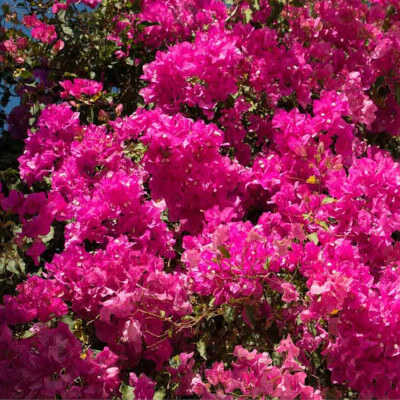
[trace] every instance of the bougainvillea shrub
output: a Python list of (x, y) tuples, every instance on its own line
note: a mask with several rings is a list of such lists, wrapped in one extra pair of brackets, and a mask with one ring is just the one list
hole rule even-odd
[(400, 4), (393, 0), (42, 0), (2, 1), (0, 36), (0, 128), (0, 399), (155, 399), (200, 398), (205, 400), (250, 398), (311, 399), (399, 399), (400, 393)]

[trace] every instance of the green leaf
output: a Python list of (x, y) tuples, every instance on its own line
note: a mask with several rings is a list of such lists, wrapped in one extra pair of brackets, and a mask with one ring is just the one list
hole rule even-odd
[(235, 313), (234, 308), (231, 306), (223, 304), (222, 307), (224, 320), (228, 323), (232, 323), (234, 321)]
[(204, 341), (202, 340), (200, 340), (197, 344), (197, 350), (201, 357), (205, 360), (207, 360), (206, 345)]
[(323, 198), (322, 203), (323, 205), (328, 204), (330, 204), (338, 201), (334, 198), (327, 196), (328, 197), (324, 197), (324, 200)]
[(31, 337), (35, 335), (35, 333), (29, 330), (28, 330), (26, 331), (25, 331), (21, 337), (22, 338), (26, 339)]
[(141, 21), (138, 25), (137, 27), (139, 31), (139, 32), (144, 30), (147, 27), (158, 25), (160, 25), (160, 23), (156, 22), (145, 21)]
[[(8, 242), (3, 249), (2, 253), (0, 253), (0, 274), (4, 274), (6, 271), (18, 276), (25, 273), (25, 263), (19, 254), (17, 246), (12, 242)], [(18, 230), (14, 230), (15, 234)]]
[(69, 77), (78, 78), (78, 76), (76, 74), (68, 72), (66, 72), (62, 75), (65, 77)]
[(72, 28), (68, 26), (62, 25), (62, 31), (68, 36), (73, 36), (73, 32)]
[(58, 10), (57, 17), (61, 22), (65, 22), (66, 10), (60, 10), (59, 12)]
[(169, 360), (169, 364), (172, 368), (177, 369), (181, 364), (181, 363), (180, 359), (178, 355), (177, 355), (173, 357)]
[(155, 392), (153, 398), (153, 400), (163, 400), (165, 397), (165, 389), (163, 388), (161, 388)]
[(317, 224), (321, 226), (324, 230), (329, 231), (329, 225), (324, 221), (316, 221)]
[(218, 247), (218, 249), (223, 257), (224, 258), (229, 258), (227, 259), (231, 258), (230, 252), (228, 250), (224, 245), (222, 245)]
[(307, 235), (307, 237), (308, 239), (316, 245), (318, 245), (319, 241), (317, 233), (314, 232)]
[(264, 265), (264, 269), (267, 270), (269, 269), (270, 263), (272, 259), (272, 257), (268, 257), (265, 261)]
[(54, 227), (52, 226), (51, 225), (49, 233), (47, 235), (39, 236), (45, 244), (52, 240), (54, 236)]
[(252, 10), (249, 8), (244, 11), (245, 22), (246, 24), (250, 22), (252, 18)]
[(75, 321), (73, 319), (70, 315), (64, 315), (66, 316), (62, 317), (61, 322), (62, 322), (69, 326), (70, 330), (72, 331), (74, 329)]
[(271, 357), (273, 361), (274, 365), (280, 365), (282, 361), (282, 357), (281, 354), (276, 351), (274, 351), (271, 353)]
[(5, 266), (6, 270), (12, 273), (18, 274), (17, 264), (15, 260), (9, 260), (6, 264)]
[(31, 71), (27, 70), (25, 70), (21, 73), (21, 77), (24, 79), (27, 79), (33, 76)]
[(121, 398), (123, 399), (121, 400), (134, 400), (134, 391), (133, 387), (128, 385), (124, 383), (122, 383), (119, 389), (120, 393), (122, 394)]
[(38, 103), (36, 102), (35, 102), (30, 109), (30, 113), (33, 115), (35, 115), (39, 112), (40, 108)]
[(88, 113), (87, 118), (90, 123), (93, 123), (94, 119), (94, 111), (93, 107), (91, 107), (88, 109)]

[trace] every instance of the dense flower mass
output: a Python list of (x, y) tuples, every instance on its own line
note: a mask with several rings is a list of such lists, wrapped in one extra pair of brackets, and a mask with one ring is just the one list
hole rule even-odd
[(4, 7), (7, 22), (0, 31), (0, 87), (4, 105), (13, 94), (22, 100), (3, 119), (8, 122), (0, 141), (10, 145), (0, 165), (0, 398), (119, 398), (124, 399), (180, 398), (227, 399), (248, 398), (315, 399), (400, 398), (400, 146), (400, 6), (395, 0), (270, 0), (142, 0), (67, 0), (35, 2), (29, 0), (21, 17), (11, 6)]

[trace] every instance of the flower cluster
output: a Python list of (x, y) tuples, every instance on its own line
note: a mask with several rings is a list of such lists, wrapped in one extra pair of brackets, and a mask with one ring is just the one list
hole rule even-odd
[(155, 61), (145, 66), (142, 78), (150, 82), (141, 92), (146, 102), (154, 102), (164, 110), (173, 113), (179, 110), (182, 103), (192, 108), (197, 106), (205, 111), (206, 115), (212, 115), (212, 110), (218, 102), (227, 100), (229, 94), (233, 94), (237, 92), (236, 80), (237, 70), (236, 66), (239, 61), (240, 54), (236, 48), (234, 37), (215, 27), (204, 33), (198, 33), (194, 43), (185, 42), (174, 46), (166, 53), (157, 53)]
[(23, 21), (25, 26), (28, 28), (32, 28), (31, 33), (32, 37), (44, 43), (49, 44), (53, 42), (57, 39), (57, 36), (54, 25), (49, 25), (42, 21), (37, 19), (36, 15), (29, 16), (25, 16)]
[(22, 248), (27, 247), (26, 254), (30, 256), (34, 261), (38, 265), (38, 258), (46, 249), (44, 242), (45, 237), (51, 232), (51, 226), (54, 221), (61, 221), (65, 219), (65, 215), (64, 210), (66, 206), (64, 199), (57, 193), (52, 193), (47, 197), (44, 192), (34, 193), (24, 195), (20, 192), (14, 190), (9, 193), (8, 197), (4, 196), (0, 197), (0, 208), (8, 215), (17, 215), (22, 226), (21, 229), (15, 237), (15, 243)]
[(18, 158), (20, 182), (11, 180), (9, 171), (0, 174), (0, 251), (10, 249), (27, 262), (27, 278), (1, 290), (0, 321), (0, 397), (35, 398), (139, 398), (195, 396), (205, 399), (263, 398), (302, 399), (341, 398), (398, 398), (400, 394), (400, 272), (400, 165), (398, 161), (400, 127), (400, 9), (397, 1), (328, 0), (320, 1), (237, 1), (232, 7), (216, 0), (153, 0), (118, 2), (82, 1), (91, 9), (87, 21), (97, 20), (104, 31), (100, 41), (92, 40), (88, 66), (79, 66), (80, 75), (50, 70), (71, 65), (62, 58), (62, 45), (53, 44), (58, 37), (70, 36), (69, 48), (77, 50), (74, 34), (56, 24), (71, 21), (77, 0), (52, 2), (52, 13), (25, 16), (22, 24), (31, 29), (31, 39), (1, 31), (0, 59), (17, 65), (13, 75), (22, 77), (31, 46), (46, 50), (49, 43), (57, 48), (51, 63), (41, 54), (32, 73), (15, 90), (25, 100), (8, 115), (8, 128), (13, 139), (23, 138), (24, 149)]
[(154, 199), (165, 200), (170, 221), (181, 221), (182, 228), (190, 232), (194, 232), (200, 228), (206, 210), (216, 205), (222, 208), (234, 205), (239, 206), (239, 196), (245, 192), (244, 186), (246, 171), (236, 162), (232, 162), (229, 158), (221, 155), (218, 150), (222, 143), (223, 134), (216, 126), (199, 121), (195, 122), (178, 114), (172, 117), (164, 114), (159, 110), (147, 112), (139, 111), (135, 117), (120, 121), (114, 125), (118, 136), (122, 139), (139, 138), (147, 148), (142, 160), (145, 171), (150, 174), (149, 187)]
[(170, 0), (163, 2), (156, 0), (143, 0), (141, 4), (141, 8), (140, 12), (134, 13), (128, 13), (116, 16), (116, 24), (115, 29), (109, 37), (109, 39), (116, 43), (121, 49), (116, 52), (117, 56), (122, 57), (127, 56), (132, 45), (124, 42), (123, 35), (137, 43), (141, 41), (145, 43), (148, 48), (152, 49), (156, 49), (164, 45), (173, 44), (190, 38), (194, 32), (198, 31), (202, 32), (206, 31), (213, 26), (222, 28), (226, 19), (228, 16), (226, 6), (221, 2), (217, 0)]
[(113, 351), (121, 355), (121, 361), (129, 365), (136, 365), (142, 356), (154, 361), (160, 366), (170, 357), (172, 349), (169, 336), (165, 334), (173, 325), (173, 321), (191, 312), (191, 306), (188, 301), (186, 276), (178, 273), (168, 274), (163, 271), (163, 260), (154, 256), (143, 254), (141, 250), (134, 250), (126, 237), (122, 236), (109, 243), (105, 249), (90, 253), (80, 246), (72, 245), (61, 254), (55, 257), (52, 263), (46, 267), (52, 279), (65, 290), (62, 297), (71, 303), (72, 310), (81, 318), (96, 320), (95, 325), (97, 337), (108, 344)]
[(290, 337), (282, 340), (276, 348), (276, 352), (284, 357), (280, 367), (274, 365), (268, 353), (258, 353), (255, 349), (251, 352), (239, 345), (235, 347), (233, 354), (236, 359), (232, 364), (232, 368), (227, 370), (222, 362), (215, 362), (210, 369), (206, 369), (203, 378), (199, 374), (195, 375), (192, 370), (194, 362), (192, 353), (180, 353), (178, 361), (179, 365), (168, 368), (171, 374), (179, 385), (176, 391), (176, 395), (190, 395), (194, 393), (202, 398), (209, 399), (233, 399), (237, 393), (248, 398), (263, 398), (267, 396), (289, 399), (299, 398), (304, 399), (322, 399), (320, 392), (305, 384), (306, 374), (303, 372), (304, 368), (297, 359), (300, 352), (299, 348), (295, 346)]
[(95, 356), (92, 351), (82, 352), (81, 342), (70, 332), (69, 326), (60, 322), (56, 328), (49, 328), (44, 324), (35, 324), (29, 332), (31, 336), (23, 340), (13, 339), (11, 330), (2, 321), (0, 347), (1, 360), (0, 365), (1, 375), (0, 396), (6, 398), (54, 398), (58, 393), (63, 393), (64, 398), (105, 398), (117, 390), (119, 382), (118, 376), (119, 370), (116, 364), (118, 357), (106, 348)]
[(73, 141), (75, 136), (79, 134), (80, 128), (79, 115), (71, 110), (65, 103), (61, 105), (51, 105), (42, 112), (40, 119), (38, 123), (36, 132), (29, 132), (24, 153), (19, 160), (21, 165), (20, 169), (22, 177), (30, 184), (43, 178), (52, 172), (56, 163), (64, 158), (69, 144)]
[(79, 98), (83, 95), (92, 96), (98, 95), (102, 91), (103, 87), (102, 83), (89, 80), (85, 79), (74, 79), (74, 81), (67, 80), (60, 82), (60, 86), (62, 86), (64, 90), (61, 94), (61, 98), (68, 98), (68, 96), (73, 96), (71, 97)]

